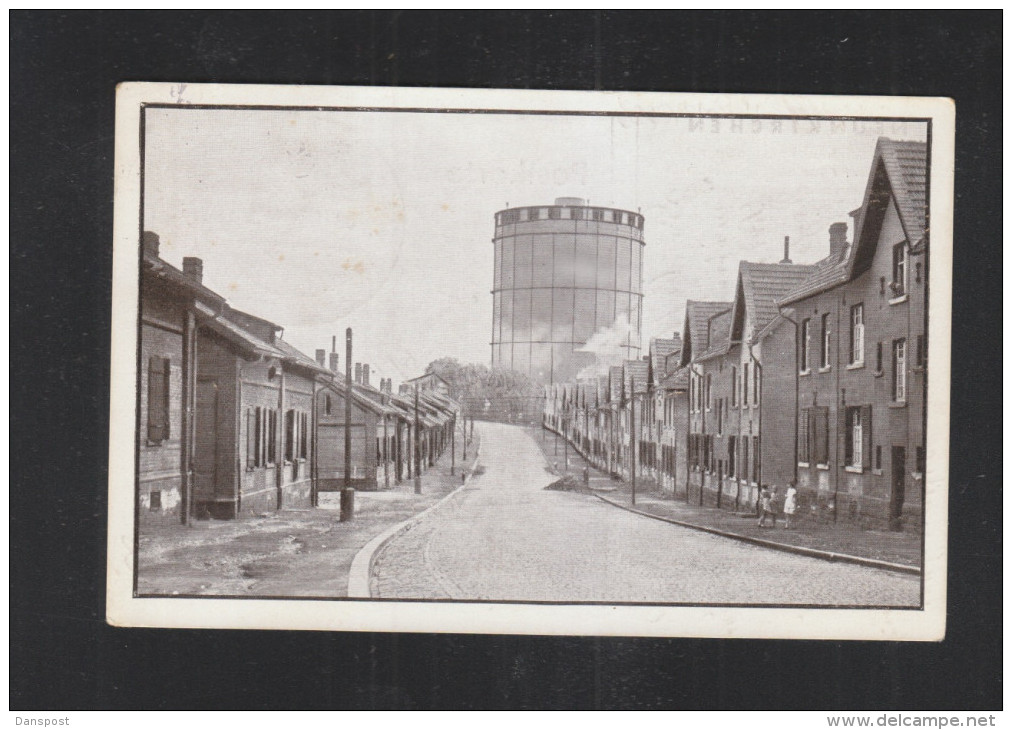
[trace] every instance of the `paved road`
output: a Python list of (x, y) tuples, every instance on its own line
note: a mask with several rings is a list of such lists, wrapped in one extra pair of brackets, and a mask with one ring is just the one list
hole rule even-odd
[(374, 564), (373, 594), (385, 598), (441, 598), (491, 600), (856, 605), (918, 605), (919, 583), (916, 577), (782, 553), (635, 515), (585, 494), (543, 490), (555, 478), (547, 472), (545, 459), (531, 436), (519, 427), (481, 423), (483, 474), (404, 534), (387, 545)]

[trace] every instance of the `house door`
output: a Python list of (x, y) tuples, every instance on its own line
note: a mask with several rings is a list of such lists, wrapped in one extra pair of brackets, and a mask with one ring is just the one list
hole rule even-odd
[(894, 529), (901, 529), (900, 519), (902, 514), (904, 500), (905, 482), (905, 446), (893, 446), (891, 455), (892, 467), (892, 485), (889, 510), (890, 526)]
[(218, 447), (217, 428), (217, 416), (218, 390), (216, 381), (199, 380), (197, 384), (195, 410), (194, 475), (194, 491), (195, 501), (210, 501), (214, 499), (217, 480), (217, 451)]

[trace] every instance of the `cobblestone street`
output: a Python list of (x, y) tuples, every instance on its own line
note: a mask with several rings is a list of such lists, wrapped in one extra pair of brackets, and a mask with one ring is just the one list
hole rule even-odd
[(373, 595), (383, 598), (443, 598), (489, 600), (825, 605), (832, 606), (918, 606), (920, 582), (916, 577), (778, 552), (642, 517), (609, 505), (588, 494), (544, 490), (554, 479), (536, 442), (522, 428), (497, 424), (480, 424), (483, 446), (479, 467), (485, 470), (449, 501), (389, 543), (378, 556), (373, 571)]

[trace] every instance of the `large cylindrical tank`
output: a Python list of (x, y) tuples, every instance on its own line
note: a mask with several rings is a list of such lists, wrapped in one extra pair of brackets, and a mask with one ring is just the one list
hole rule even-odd
[(642, 300), (643, 216), (636, 212), (588, 205), (580, 198), (557, 198), (554, 205), (510, 208), (495, 213), (492, 349), (491, 366), (520, 371), (545, 384), (567, 382), (598, 361), (598, 357), (616, 362), (640, 357)]

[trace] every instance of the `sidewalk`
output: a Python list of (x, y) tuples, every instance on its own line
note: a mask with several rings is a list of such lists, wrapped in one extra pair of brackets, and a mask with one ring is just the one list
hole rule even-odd
[[(422, 494), (416, 496), (411, 478), (380, 492), (356, 492), (354, 520), (342, 524), (339, 520), (339, 492), (321, 492), (317, 509), (283, 510), (260, 518), (224, 521), (193, 521), (190, 526), (175, 524), (142, 526), (138, 544), (138, 594), (143, 595), (204, 595), (227, 596), (346, 597), (349, 570), (355, 556), (374, 536), (427, 508), (461, 485), (461, 455), (458, 447), (455, 475), (450, 475), (450, 449), (421, 477)], [(479, 438), (468, 444), (467, 468), (474, 468)]]
[[(696, 527), (723, 532), (751, 540), (760, 540), (805, 549), (821, 551), (917, 568), (921, 568), (921, 536), (915, 533), (867, 530), (848, 524), (820, 523), (811, 518), (800, 519), (790, 530), (783, 529), (783, 515), (778, 516), (776, 528), (759, 528), (754, 515), (686, 504), (684, 497), (674, 498), (670, 494), (660, 495), (652, 483), (637, 483), (636, 505), (632, 505), (631, 485), (628, 481), (615, 479), (589, 465), (570, 444), (569, 451), (569, 473), (582, 477), (584, 467), (590, 466), (590, 490), (607, 501), (661, 518), (678, 521)], [(564, 440), (549, 431), (543, 435), (540, 428), (534, 435), (550, 464), (557, 463), (560, 475), (564, 466)], [(556, 441), (559, 453), (555, 457)]]

